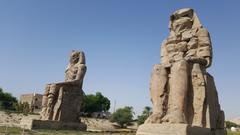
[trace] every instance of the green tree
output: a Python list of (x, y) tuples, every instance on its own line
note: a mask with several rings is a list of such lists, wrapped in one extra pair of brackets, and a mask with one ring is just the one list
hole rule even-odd
[(151, 115), (152, 111), (152, 108), (148, 106), (144, 107), (144, 109), (141, 115), (139, 117), (138, 115), (137, 124), (139, 125), (143, 124), (147, 118)]
[(4, 92), (2, 88), (0, 88), (0, 109), (6, 109), (13, 110), (14, 108), (14, 103), (17, 103), (17, 99), (10, 94), (11, 93)]
[(113, 113), (110, 118), (110, 122), (116, 122), (120, 127), (124, 127), (130, 124), (131, 124), (131, 123), (133, 120), (133, 113), (134, 115), (133, 109), (132, 107), (126, 106), (127, 107), (117, 109), (116, 112)]
[(98, 100), (99, 107), (99, 111), (105, 111), (105, 112), (109, 110), (110, 108), (110, 100), (106, 97), (104, 97), (99, 91), (98, 93), (97, 91), (96, 96)]
[(232, 127), (240, 127), (239, 125), (233, 122), (229, 121), (225, 121), (226, 125), (227, 126), (225, 127), (230, 129)]
[(109, 110), (110, 108), (110, 101), (107, 97), (103, 96), (100, 92), (98, 92), (94, 95), (95, 94), (84, 95), (83, 101), (81, 109), (81, 111), (86, 113), (90, 114), (94, 112), (100, 112), (104, 111), (105, 112)]

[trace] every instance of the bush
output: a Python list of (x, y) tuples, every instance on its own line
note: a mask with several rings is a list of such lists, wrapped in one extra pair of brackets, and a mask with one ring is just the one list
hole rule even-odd
[(109, 110), (110, 108), (110, 101), (107, 97), (103, 96), (100, 92), (98, 92), (94, 95), (95, 94), (84, 95), (83, 101), (81, 109), (81, 111), (85, 113), (92, 114), (94, 112), (100, 112), (104, 111), (105, 112)]
[(226, 125), (226, 128), (230, 129), (232, 127), (240, 127), (239, 125), (233, 122), (227, 121), (225, 121)]
[(148, 106), (146, 106), (143, 111), (141, 115), (139, 117), (138, 115), (137, 124), (139, 125), (143, 124), (147, 118), (151, 115), (152, 111), (152, 108)]
[(116, 122), (119, 126), (123, 128), (124, 127), (130, 124), (131, 124), (131, 123), (133, 120), (133, 113), (134, 115), (133, 109), (132, 107), (126, 106), (127, 107), (117, 109), (116, 112), (113, 113), (110, 117), (110, 121), (112, 122)]

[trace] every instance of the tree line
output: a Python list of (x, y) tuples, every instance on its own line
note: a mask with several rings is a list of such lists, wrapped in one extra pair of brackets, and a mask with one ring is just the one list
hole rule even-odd
[[(91, 116), (92, 113), (97, 112), (105, 112), (109, 110), (110, 108), (110, 101), (107, 97), (103, 96), (100, 92), (95, 93), (97, 94), (93, 94), (85, 95), (84, 93), (83, 100), (81, 107), (81, 111), (88, 115), (86, 116)], [(18, 101), (16, 97), (12, 96), (12, 94), (4, 91), (1, 87), (0, 90), (0, 110), (17, 111), (15, 112), (26, 113), (30, 113), (31, 111), (31, 106), (26, 102), (21, 103), (23, 102)]]
[(10, 110), (14, 110), (14, 104), (18, 103), (17, 102), (17, 98), (13, 97), (11, 94), (11, 93), (4, 92), (2, 88), (0, 88), (0, 109), (3, 110), (7, 110), (5, 109)]

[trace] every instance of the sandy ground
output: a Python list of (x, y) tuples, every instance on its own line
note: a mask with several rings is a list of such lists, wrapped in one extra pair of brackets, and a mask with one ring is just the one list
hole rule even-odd
[(24, 118), (26, 117), (39, 118), (39, 115), (28, 115), (28, 116), (18, 113), (8, 113), (1, 111), (0, 112), (0, 126), (4, 126), (15, 127), (19, 127), (20, 125), (20, 121)]

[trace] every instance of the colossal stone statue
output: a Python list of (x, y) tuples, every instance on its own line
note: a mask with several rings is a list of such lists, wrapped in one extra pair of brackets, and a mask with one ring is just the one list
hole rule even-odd
[(87, 126), (81, 122), (79, 117), (80, 113), (81, 104), (83, 100), (83, 89), (82, 91), (83, 80), (87, 69), (85, 63), (85, 56), (83, 52), (73, 51), (71, 53), (70, 60), (69, 64), (65, 72), (65, 81), (63, 82), (48, 84), (46, 85), (42, 103), (42, 109), (41, 116), (40, 120), (34, 119), (26, 119), (21, 122), (24, 128), (35, 129), (53, 129), (57, 130), (62, 129), (68, 130), (72, 129), (76, 130), (86, 130)]
[[(138, 135), (153, 134), (177, 134), (174, 130), (182, 129), (184, 132), (179, 134), (198, 135), (213, 134), (225, 134), (224, 125), (224, 113), (220, 108), (213, 78), (210, 74), (206, 72), (206, 69), (211, 66), (212, 60), (212, 47), (209, 33), (201, 24), (196, 14), (192, 9), (187, 8), (178, 10), (171, 15), (169, 25), (170, 33), (167, 39), (163, 41), (161, 48), (161, 64), (154, 65), (151, 80), (150, 86), (151, 100), (153, 104), (153, 114), (146, 120), (144, 125), (140, 126), (137, 133)], [(191, 127), (198, 127), (198, 129), (188, 128)], [(200, 132), (194, 133), (200, 129)], [(156, 128), (153, 129), (154, 125)]]
[(65, 82), (56, 83), (48, 84), (46, 86), (44, 96), (43, 95), (41, 118), (43, 120), (52, 120), (68, 122), (79, 122), (80, 107), (82, 100), (83, 93), (82, 89), (83, 79), (86, 72), (85, 57), (84, 52), (72, 51), (70, 58), (70, 62), (65, 72)]

